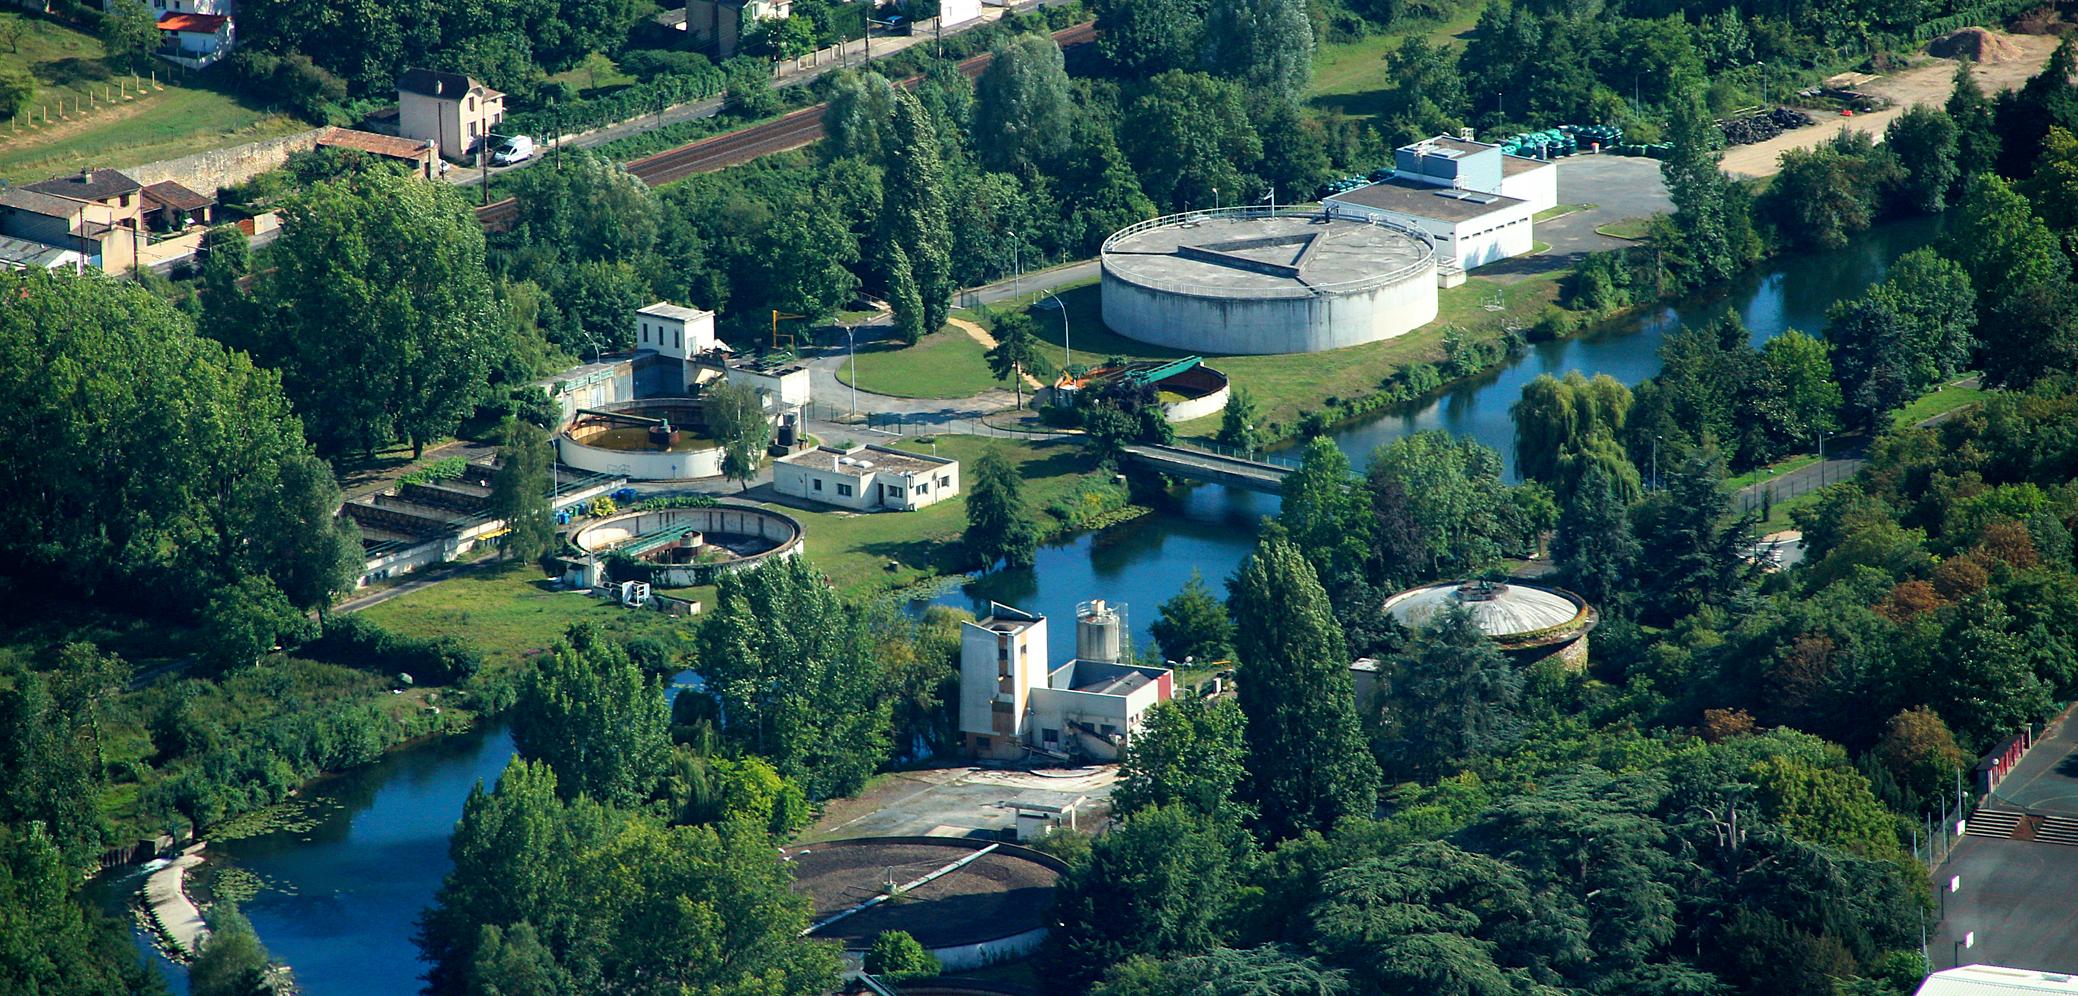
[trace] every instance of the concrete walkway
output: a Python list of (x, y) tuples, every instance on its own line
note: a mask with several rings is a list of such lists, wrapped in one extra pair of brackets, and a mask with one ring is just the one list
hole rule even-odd
[(200, 852), (206, 845), (198, 843), (184, 850), (180, 856), (149, 876), (143, 889), (149, 914), (176, 954), (191, 958), (198, 955), (210, 931), (199, 910), (188, 897), (184, 888), (184, 879), (187, 869), (201, 863)]

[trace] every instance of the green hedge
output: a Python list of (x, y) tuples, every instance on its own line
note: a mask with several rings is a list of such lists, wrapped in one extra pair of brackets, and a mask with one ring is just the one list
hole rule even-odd
[(410, 674), (416, 683), (455, 684), (472, 677), (483, 664), (479, 650), (453, 636), (428, 639), (397, 634), (359, 616), (349, 615), (328, 622), (320, 639), (302, 649), (306, 654), (342, 665), (377, 672)]
[(529, 108), (511, 113), (502, 127), (504, 131), (536, 134), (544, 137), (587, 130), (624, 121), (674, 105), (720, 95), (724, 85), (723, 71), (716, 66), (703, 72), (660, 76), (646, 83), (637, 84), (603, 97), (566, 102), (550, 107)]

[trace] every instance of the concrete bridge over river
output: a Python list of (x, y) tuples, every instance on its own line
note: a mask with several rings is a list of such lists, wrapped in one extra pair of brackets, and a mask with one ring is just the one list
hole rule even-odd
[(1124, 446), (1125, 456), (1135, 463), (1171, 476), (1274, 494), (1280, 493), (1284, 477), (1293, 470), (1290, 466), (1189, 447), (1142, 444)]

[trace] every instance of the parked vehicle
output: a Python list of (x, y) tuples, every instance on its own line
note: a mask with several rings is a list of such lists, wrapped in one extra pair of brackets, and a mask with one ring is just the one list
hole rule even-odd
[(493, 154), (493, 164), (502, 166), (516, 164), (532, 157), (535, 152), (535, 145), (531, 137), (523, 135), (510, 136)]

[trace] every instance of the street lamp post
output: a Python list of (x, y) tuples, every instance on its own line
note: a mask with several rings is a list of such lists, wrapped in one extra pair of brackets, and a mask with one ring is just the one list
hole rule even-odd
[(850, 371), (850, 412), (853, 419), (857, 418), (856, 393), (856, 355), (855, 350), (854, 327), (845, 323), (844, 328), (847, 337)]
[(1054, 306), (1061, 313), (1063, 328), (1064, 348), (1066, 356), (1064, 368), (1069, 368), (1073, 367), (1072, 344), (1070, 333), (1068, 314), (1064, 305), (1051, 290), (1044, 292), (1047, 299), (1051, 300)]
[(1214, 210), (1215, 215), (1219, 208), (1219, 190), (1216, 186), (1211, 188), (1214, 198), (1215, 203)]

